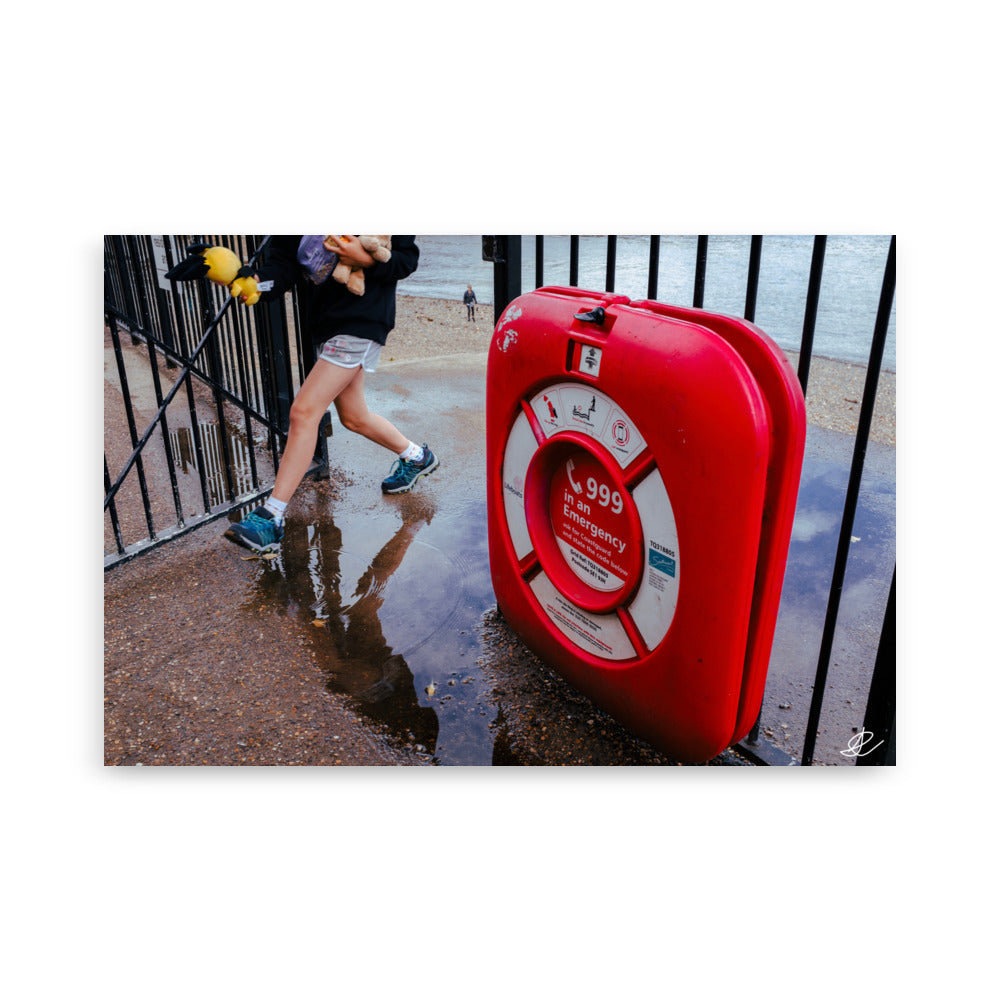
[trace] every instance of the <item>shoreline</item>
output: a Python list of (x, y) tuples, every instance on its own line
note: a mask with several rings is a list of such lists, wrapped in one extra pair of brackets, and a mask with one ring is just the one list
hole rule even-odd
[[(396, 327), (390, 334), (382, 356), (382, 363), (424, 360), (445, 355), (488, 352), (493, 329), (493, 304), (481, 305), (476, 309), (476, 323), (467, 321), (465, 307), (461, 301), (407, 296), (400, 293), (397, 297)], [(867, 369), (866, 365), (813, 355), (810, 362), (806, 398), (807, 423), (841, 433), (856, 434)], [(896, 448), (896, 372), (882, 368), (872, 420), (870, 441)], [(793, 368), (797, 369), (799, 352), (784, 351)]]

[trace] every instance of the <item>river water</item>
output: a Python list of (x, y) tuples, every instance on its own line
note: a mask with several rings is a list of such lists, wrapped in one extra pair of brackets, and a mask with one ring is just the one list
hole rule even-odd
[[(829, 235), (827, 240), (813, 348), (815, 355), (862, 364), (868, 362), (890, 237), (871, 235)], [(764, 235), (755, 322), (785, 350), (800, 349), (814, 237), (800, 235)], [(421, 250), (419, 269), (399, 286), (399, 293), (419, 297), (461, 300), (467, 284), (471, 284), (480, 303), (493, 303), (493, 264), (482, 260), (481, 235), (431, 235), (416, 238)], [(750, 235), (719, 235), (709, 237), (704, 308), (729, 315), (744, 316)], [(684, 306), (693, 304), (697, 236), (661, 236), (656, 300)], [(618, 235), (613, 291), (636, 299), (648, 298), (649, 236)], [(581, 236), (578, 283), (581, 288), (603, 291), (606, 285), (607, 236)], [(570, 236), (544, 236), (542, 284), (569, 285)], [(536, 288), (535, 236), (522, 236), (522, 290)], [(894, 306), (881, 367), (896, 370), (896, 327)]]

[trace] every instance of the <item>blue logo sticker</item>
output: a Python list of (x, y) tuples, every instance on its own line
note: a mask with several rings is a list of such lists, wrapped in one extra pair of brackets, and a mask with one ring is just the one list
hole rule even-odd
[(676, 576), (676, 560), (650, 548), (649, 553), (649, 563), (651, 568), (658, 571), (666, 574), (672, 577)]

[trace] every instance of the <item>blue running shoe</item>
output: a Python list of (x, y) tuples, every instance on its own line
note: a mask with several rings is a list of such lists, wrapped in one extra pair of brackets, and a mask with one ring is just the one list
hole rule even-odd
[(224, 537), (243, 547), (259, 553), (278, 551), (283, 535), (283, 526), (275, 522), (273, 514), (263, 506), (257, 508), (240, 522), (231, 526), (225, 533)]
[(402, 459), (397, 460), (390, 474), (382, 483), (382, 493), (387, 494), (395, 494), (407, 492), (412, 489), (418, 479), (433, 472), (439, 465), (439, 461), (424, 442), (422, 459), (410, 461)]

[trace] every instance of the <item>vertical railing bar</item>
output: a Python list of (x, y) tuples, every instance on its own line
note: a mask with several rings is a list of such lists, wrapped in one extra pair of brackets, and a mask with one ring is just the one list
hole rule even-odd
[(104, 239), (104, 276), (105, 302), (110, 301), (115, 308), (121, 309), (121, 299), (118, 292), (115, 274), (115, 250), (112, 236), (106, 235)]
[(827, 236), (816, 235), (814, 241), (801, 344), (798, 371), (798, 376), (804, 396), (806, 394), (812, 353), (819, 297), (822, 279)]
[(198, 323), (198, 317), (196, 299), (196, 291), (190, 284), (185, 284), (181, 292), (184, 322), (184, 326), (186, 345), (185, 355), (194, 360), (194, 348), (197, 337)]
[[(237, 391), (236, 356), (237, 349), (240, 309), (232, 309), (226, 318), (227, 337), (220, 338), (221, 356), (224, 375), (222, 385), (235, 395), (242, 395)], [(238, 239), (234, 237), (220, 237), (220, 241), (235, 253), (239, 259), (243, 259), (240, 254)], [(228, 288), (221, 290), (222, 297), (227, 297), (231, 294)]]
[[(225, 486), (224, 498), (228, 500), (235, 499), (236, 493), (232, 475), (230, 452), (228, 445), (228, 436), (226, 432), (226, 421), (222, 397), (218, 387), (222, 384), (219, 338), (212, 337), (208, 345), (208, 363), (219, 431)], [(213, 305), (210, 299), (207, 279), (203, 279), (197, 283), (201, 297), (203, 321), (206, 327), (211, 323), (213, 314)]]
[(148, 339), (153, 332), (149, 320), (146, 299), (146, 288), (144, 270), (144, 264), (139, 247), (134, 235), (128, 235), (124, 237), (129, 259), (133, 262), (130, 271), (133, 287), (133, 292), (136, 309), (136, 317), (140, 328), (143, 332), (144, 339)]
[(122, 311), (128, 318), (128, 323), (130, 339), (133, 345), (138, 345), (140, 341), (135, 332), (136, 328), (141, 325), (138, 319), (138, 313), (134, 275), (135, 263), (129, 254), (124, 236), (119, 234), (113, 237), (116, 250), (115, 258), (119, 279), (122, 298)]
[(895, 235), (890, 243), (863, 394), (843, 516), (818, 663), (803, 752), (803, 766), (809, 766), (812, 761), (842, 590), (871, 424), (895, 287)]
[(659, 261), (660, 239), (659, 235), (650, 235), (649, 261), (649, 265), (647, 289), (647, 298), (655, 301), (658, 291), (658, 277)]
[[(205, 473), (205, 489), (203, 493), (206, 514), (211, 512), (213, 504), (211, 495), (216, 486), (217, 476), (214, 466), (213, 456), (207, 447), (207, 436), (195, 409), (193, 413), (192, 434), (193, 442)], [(220, 400), (218, 388), (217, 365), (214, 358), (223, 325), (223, 317), (220, 312), (215, 334), (206, 345), (205, 355), (207, 359), (205, 370), (214, 405), (218, 406)], [(197, 310), (195, 315), (199, 317), (200, 327), (205, 328), (214, 305), (207, 278), (192, 283)], [(217, 410), (216, 423), (224, 427), (224, 415)], [(211, 234), (203, 234), (202, 239), (206, 242), (211, 242)]]
[(704, 295), (707, 267), (708, 235), (699, 235), (697, 239), (696, 258), (696, 268), (693, 301), (693, 306), (700, 309), (704, 307)]
[(103, 242), (104, 272), (104, 291), (105, 303), (109, 301), (116, 307), (120, 307), (120, 299), (117, 293), (114, 278), (114, 269), (111, 264), (114, 255), (111, 235), (105, 235)]
[[(174, 459), (169, 439), (169, 430), (166, 413), (166, 409), (162, 408), (163, 396), (157, 355), (151, 338), (147, 337), (146, 341), (148, 358), (157, 406), (160, 415), (159, 420), (162, 440), (176, 515), (180, 524), (183, 525), (183, 515), (178, 484), (175, 471)], [(150, 321), (150, 310), (148, 302), (144, 295), (141, 300), (142, 322), (143, 329), (150, 329), (152, 325)], [(146, 240), (151, 250), (151, 237), (147, 236)], [(135, 237), (129, 237), (130, 241), (135, 242)]]
[[(228, 374), (229, 339), (231, 326), (231, 317), (234, 310), (230, 310), (221, 320), (207, 354), (210, 374), (217, 385), (229, 388), (231, 384)], [(208, 310), (216, 310), (219, 297), (224, 304), (229, 296), (228, 289), (205, 282), (198, 285), (207, 292), (210, 305)], [(214, 246), (223, 246), (231, 250), (231, 239), (220, 234), (208, 234), (205, 241)], [(208, 314), (203, 302), (201, 319), (204, 326)]]
[(253, 317), (251, 339), (256, 377), (256, 390), (259, 400), (259, 412), (267, 414), (266, 401), (266, 374), (265, 363), (262, 352), (259, 331), (261, 320), (261, 311), (255, 308), (253, 312)]
[(535, 288), (541, 288), (544, 284), (544, 235), (535, 235)]
[[(215, 379), (219, 385), (228, 389), (232, 390), (231, 365), (230, 361), (231, 351), (232, 321), (233, 314), (238, 310), (234, 307), (223, 318), (219, 326), (218, 335), (210, 346), (208, 357), (210, 364), (214, 362), (216, 366)], [(213, 309), (220, 298), (224, 302), (229, 296), (228, 289), (220, 286), (212, 285), (209, 290)], [(218, 245), (226, 245), (221, 236), (212, 242)]]
[(193, 387), (191, 372), (187, 370), (183, 376), (188, 403), (188, 412), (191, 425), (191, 432), (195, 455), (195, 464), (198, 471), (199, 481), (204, 509), (204, 513), (209, 513), (211, 509), (211, 503), (208, 490), (208, 478), (207, 465), (201, 442), (200, 422), (197, 411)]
[[(122, 537), (115, 503), (113, 500), (108, 509), (111, 519), (112, 528), (116, 542), (117, 550), (119, 555), (124, 554), (125, 548)], [(110, 478), (108, 470), (106, 453), (104, 456), (104, 479), (106, 493), (110, 488)]]
[[(234, 310), (234, 335), (233, 342), (235, 363), (234, 368), (234, 394), (250, 406), (255, 406), (259, 409), (255, 400), (250, 378), (250, 368), (247, 356), (247, 326), (249, 318), (249, 310), (244, 308)], [(239, 386), (239, 391), (235, 392), (235, 386)]]
[(159, 344), (165, 344), (165, 337), (160, 318), (159, 310), (155, 308), (157, 285), (152, 242), (151, 236), (147, 235), (141, 242), (143, 293), (146, 304), (146, 310), (149, 317), (149, 329), (153, 331)]
[[(311, 368), (311, 362), (306, 358), (305, 353), (306, 345), (301, 338), (297, 338), (295, 354), (297, 362), (299, 385), (301, 386)], [(298, 293), (296, 288), (293, 292), (293, 299), (295, 306), (295, 314), (296, 328), (301, 329), (301, 304), (298, 300)], [(282, 322), (282, 329), (288, 337), (287, 322)], [(289, 372), (291, 359), (289, 356)]]
[[(751, 235), (751, 241), (748, 268), (747, 293), (745, 303), (744, 318), (749, 322), (754, 322), (760, 270), (762, 243), (762, 235)], [(758, 744), (762, 712), (761, 708), (746, 738), (747, 743), (754, 745)]]
[[(269, 379), (268, 384), (271, 406), (269, 430), (269, 443), (275, 468), (279, 465), (278, 448), (278, 435), (285, 439), (288, 428), (288, 413), (294, 393), (291, 350), (295, 352), (300, 386), (317, 362), (315, 347), (310, 342), (307, 346), (300, 335), (291, 339), (287, 318), (286, 305), (283, 299), (268, 302), (264, 310), (257, 310), (255, 314), (264, 324), (266, 335), (260, 338), (260, 347), (267, 350)], [(314, 462), (307, 474), (322, 474), (329, 468), (329, 450), (325, 431), (329, 424), (329, 417), (324, 416), (317, 433)], [(292, 289), (292, 303), (294, 330), (301, 331), (303, 327), (297, 291)], [(290, 350), (290, 339), (294, 340)]]
[[(256, 311), (252, 309), (240, 311), (238, 323), (240, 331), (240, 343), (243, 349), (241, 364), (245, 368), (246, 392), (258, 412), (264, 412), (260, 380), (260, 372), (253, 329), (256, 324)], [(241, 260), (250, 259), (255, 243), (254, 237), (246, 236)]]
[[(130, 332), (133, 343), (139, 343), (132, 330), (142, 325), (138, 319), (138, 311), (132, 283), (129, 277), (129, 258), (123, 236), (115, 235), (112, 240), (115, 252), (114, 261), (120, 289), (122, 312), (129, 317)], [(125, 412), (133, 451), (137, 448), (137, 431), (118, 325), (115, 318), (105, 315), (111, 333)], [(141, 451), (136, 453), (134, 461), (149, 537), (156, 538)], [(129, 466), (128, 464), (119, 478), (123, 482)]]
[[(199, 290), (195, 282), (184, 284), (185, 301), (188, 324), (191, 334), (191, 340), (192, 346), (197, 339), (199, 329), (201, 329), (200, 304)], [(191, 234), (187, 236), (187, 243), (206, 242), (206, 234)], [(204, 371), (204, 363), (199, 356), (199, 363), (198, 370)], [(193, 348), (189, 355), (194, 360), (194, 353)]]
[[(169, 299), (173, 313), (177, 337), (177, 351), (179, 355), (188, 356), (190, 352), (190, 338), (188, 334), (187, 313), (186, 302), (179, 292), (177, 283), (171, 281), (171, 290)], [(168, 270), (172, 268), (174, 264), (172, 248), (173, 237), (165, 237), (166, 259)]]
[[(137, 311), (132, 293), (132, 286), (128, 277), (129, 263), (123, 237), (119, 235), (114, 235), (113, 240), (115, 251), (114, 259), (119, 279), (119, 285), (121, 296), (121, 311), (129, 320), (129, 325), (132, 329), (139, 324), (136, 318)], [(135, 341), (134, 335), (130, 329), (130, 334)]]
[(255, 404), (259, 412), (265, 413), (263, 371), (260, 355), (258, 339), (255, 335), (258, 324), (258, 313), (256, 309), (248, 310), (248, 316), (246, 324), (247, 336), (247, 358), (253, 389)]
[[(284, 302), (275, 303), (276, 310), (280, 306), (280, 312), (277, 316), (280, 344), (272, 338), (269, 349), (279, 351), (279, 358), (284, 360), (280, 370), (285, 381), (286, 400), (279, 395), (280, 419), (276, 416), (275, 423), (279, 430), (279, 436), (282, 450), (287, 439), (290, 406), (294, 393), (293, 351), (295, 360), (299, 367), (299, 385), (303, 380), (301, 369), (304, 338), (300, 336), (293, 338), (288, 325), (288, 317)], [(299, 332), (304, 329), (302, 306), (297, 289), (293, 287), (291, 297), (293, 328)], [(272, 360), (272, 370), (276, 375), (280, 369)], [(278, 460), (276, 456), (275, 469)]]
[(149, 537), (155, 539), (155, 531), (152, 519), (150, 501), (145, 476), (141, 452), (138, 443), (138, 434), (134, 416), (121, 342), (117, 324), (113, 317), (107, 317), (109, 322), (120, 383), (120, 387), (133, 451), (139, 447), (134, 463), (136, 469)]
[[(761, 235), (752, 235), (748, 265), (747, 291), (745, 300), (744, 317), (748, 322), (754, 322), (760, 270), (762, 239)], [(745, 739), (749, 745), (758, 745), (760, 729), (763, 708), (762, 707)]]
[(274, 409), (271, 382), (273, 375), (270, 365), (266, 334), (267, 324), (266, 309), (262, 303), (253, 308), (252, 343), (259, 379), (260, 411), (265, 417), (262, 427), (268, 437), (264, 448), (271, 451), (273, 468), (277, 469), (277, 458), (273, 417)]
[[(236, 364), (235, 372), (239, 385), (239, 398), (260, 410), (259, 401), (252, 399), (254, 395), (249, 379), (250, 365), (247, 356), (249, 352), (249, 345), (247, 339), (246, 310), (238, 310), (235, 317), (236, 335), (234, 339)], [(243, 410), (245, 431), (249, 444), (249, 458), (251, 482), (254, 488), (258, 486), (257, 478), (256, 459), (253, 447), (253, 432), (251, 415), (249, 405), (244, 405)]]
[(606, 278), (606, 292), (614, 292), (617, 249), (617, 236), (609, 235), (607, 239)]
[(895, 604), (896, 572), (894, 567), (892, 579), (864, 717), (864, 729), (866, 740), (859, 749), (863, 750), (869, 741), (873, 745), (868, 752), (860, 752), (855, 758), (855, 766), (883, 766), (887, 763), (894, 763), (894, 740), (896, 693), (896, 625)]
[[(289, 409), (291, 398), (293, 374), (292, 367), (292, 357), (288, 349), (287, 319), (283, 312), (280, 328), (284, 335), (284, 347), (275, 355), (278, 346), (273, 341), (273, 335), (269, 333), (270, 339), (267, 346), (270, 356), (270, 366), (272, 383), (272, 401), (274, 408), (271, 417), (271, 426), (277, 429), (272, 432), (272, 460), (274, 468), (277, 469), (289, 429)], [(280, 370), (289, 391), (288, 405), (284, 406), (277, 380), (279, 374), (278, 363), (282, 366)], [(304, 329), (298, 316), (293, 314), (296, 330)], [(295, 347), (297, 355), (303, 338), (298, 336)], [(294, 303), (296, 294), (293, 290), (292, 297)]]
[(117, 303), (117, 297), (115, 293), (112, 270), (109, 266), (112, 250), (110, 236), (106, 234), (103, 239), (104, 279), (104, 294), (105, 302)]
[[(255, 489), (259, 487), (260, 479), (257, 463), (254, 434), (254, 424), (249, 410), (244, 410), (245, 418), (245, 434), (246, 432), (251, 485)], [(260, 401), (258, 401), (258, 408), (263, 409), (260, 405)]]
[[(245, 431), (249, 445), (248, 452), (251, 482), (254, 489), (259, 486), (255, 451), (253, 445), (253, 429), (249, 404), (261, 409), (250, 378), (252, 368), (251, 339), (248, 334), (250, 310), (236, 309), (234, 319), (234, 336), (233, 341), (235, 365), (234, 372), (234, 391), (238, 384), (239, 392), (234, 394), (244, 401), (243, 413)], [(245, 259), (245, 247), (238, 242), (235, 250), (241, 260)]]
[(127, 263), (123, 258), (123, 252), (120, 236), (113, 236), (116, 285), (121, 311), (129, 316), (129, 307), (127, 289), (127, 284), (124, 277), (124, 273)]
[[(332, 423), (332, 417), (328, 410), (321, 421), (318, 429), (313, 458), (314, 465), (309, 471), (309, 475), (316, 477), (329, 474), (329, 448), (326, 430)], [(315, 346), (310, 345), (311, 361), (307, 374), (319, 363), (318, 351)]]
[(749, 261), (746, 299), (745, 303), (744, 318), (750, 322), (754, 322), (759, 282), (760, 268), (762, 252), (762, 235), (752, 235), (751, 240)]
[[(284, 300), (277, 302), (261, 303), (255, 312), (259, 356), (261, 360), (265, 408), (263, 412), (267, 414), (268, 443), (273, 467), (277, 468), (279, 461), (278, 437), (287, 427), (287, 421), (282, 409), (278, 367), (279, 355), (276, 351), (274, 327), (276, 318), (280, 318), (279, 326), (284, 326)], [(291, 367), (286, 350), (279, 353), (285, 360), (282, 374), (290, 387), (291, 379)], [(296, 329), (301, 329), (296, 317)]]
[[(261, 350), (261, 339), (258, 332), (260, 324), (261, 311), (255, 309), (250, 312), (248, 324), (248, 347), (249, 361), (253, 379), (254, 394), (259, 412), (268, 413), (265, 401), (266, 397), (266, 384), (264, 362)], [(254, 256), (260, 240), (255, 236), (251, 236), (247, 251), (248, 259)]]
[(522, 268), (522, 237), (518, 235), (503, 235), (495, 237), (499, 247), (499, 252), (494, 260), (494, 312), (497, 322), (510, 303), (521, 294)]
[(570, 235), (570, 257), (569, 286), (574, 287), (578, 287), (579, 283), (579, 260), (580, 254), (579, 243), (580, 237), (577, 235)]
[[(208, 473), (200, 429), (200, 425), (190, 368), (183, 374), (183, 382), (187, 399), (188, 415), (191, 428), (191, 437), (203, 508), (203, 513), (208, 514), (212, 508), (208, 487)], [(184, 355), (192, 364), (192, 345), (195, 338), (190, 331), (195, 328), (192, 319), (194, 312), (194, 295), (190, 285), (183, 285), (185, 294), (181, 295), (179, 283), (171, 282), (179, 323), (180, 336), (185, 346)], [(179, 244), (184, 244), (183, 237), (178, 237)], [(188, 242), (194, 242), (189, 235)]]
[[(128, 300), (130, 304), (130, 314), (133, 318), (135, 327), (142, 326), (139, 316), (139, 291), (140, 283), (137, 277), (139, 263), (132, 254), (129, 243), (122, 235), (122, 245), (124, 249), (124, 258), (128, 264), (125, 279), (128, 289)], [(134, 330), (132, 332), (133, 342), (137, 341)]]
[[(293, 338), (288, 327), (288, 318), (285, 301), (274, 304), (281, 307), (279, 327), (281, 341), (280, 345), (272, 340), (268, 346), (272, 353), (277, 349), (282, 360), (281, 372), (286, 383), (288, 405), (273, 416), (272, 422), (278, 430), (276, 441), (277, 449), (274, 459), (275, 468), (277, 468), (280, 452), (284, 447), (289, 429), (289, 410), (291, 401), (294, 395), (294, 383), (293, 360), (301, 365), (301, 352), (304, 339), (301, 335)], [(290, 297), (292, 309), (292, 322), (295, 330), (300, 331), (305, 329), (298, 291), (293, 287)], [(276, 376), (279, 370), (272, 357), (272, 373)], [(278, 396), (279, 407), (283, 405), (283, 400)]]
[[(165, 290), (159, 285), (158, 278), (154, 276), (153, 281), (154, 296), (160, 325), (162, 329), (162, 341), (168, 350), (178, 354), (179, 346), (170, 314), (170, 303)], [(164, 233), (163, 237), (165, 258), (167, 270), (171, 268), (172, 255), (170, 251), (170, 237)], [(168, 354), (166, 362), (167, 368), (171, 370), (176, 367), (176, 361)], [(150, 256), (153, 257), (152, 242), (152, 236), (149, 236)]]

